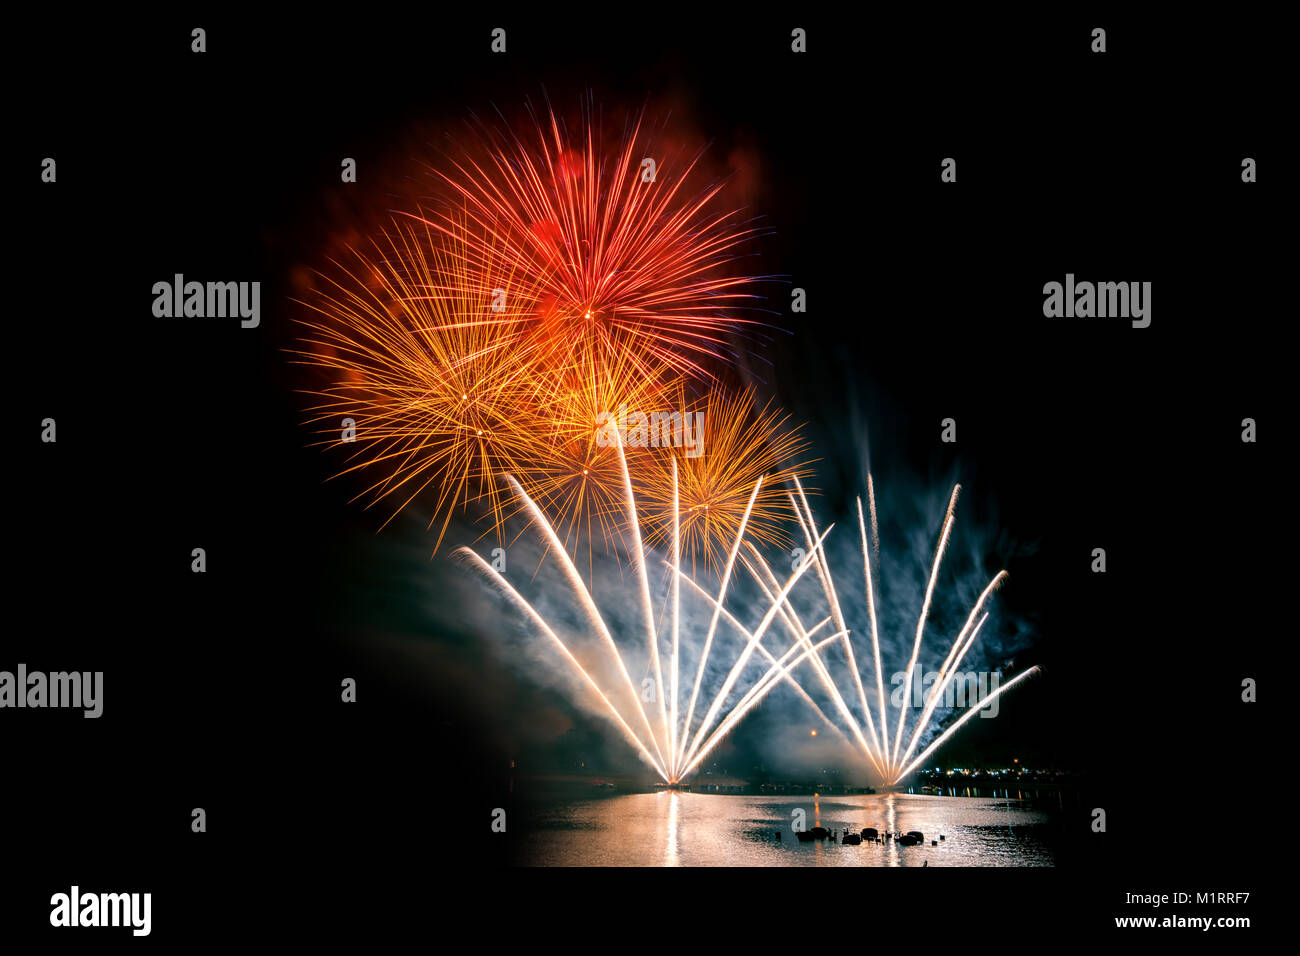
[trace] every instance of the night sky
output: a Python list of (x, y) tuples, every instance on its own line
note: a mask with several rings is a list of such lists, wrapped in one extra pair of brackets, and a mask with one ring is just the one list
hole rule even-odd
[[(6, 800), (25, 874), (14, 911), (43, 923), (49, 893), (71, 881), (154, 888), (157, 928), (181, 935), (180, 918), (211, 922), (201, 891), (243, 886), (257, 919), (272, 920), (273, 905), (322, 907), (308, 882), (335, 874), (337, 893), (399, 898), (448, 869), (477, 874), (511, 858), (507, 841), (489, 842), (487, 809), (509, 801), (507, 761), (527, 757), (543, 775), (576, 747), (613, 775), (637, 765), (557, 693), (502, 662), (479, 617), (451, 621), (465, 576), (408, 520), (375, 534), (385, 515), (363, 510), (303, 429), (298, 374), (287, 364), (294, 269), (312, 265), (341, 221), (381, 211), (435, 138), (477, 111), (581, 93), (623, 108), (667, 102), (710, 141), (710, 156), (743, 164), (745, 198), (764, 226), (754, 269), (770, 276), (768, 330), (747, 345), (748, 380), (805, 424), (825, 512), (848, 514), (868, 451), (879, 488), (896, 500), (940, 499), (960, 479), (966, 489), (956, 528), (1014, 555), (998, 613), (1033, 636), (1016, 660), (1046, 673), (1003, 698), (1000, 719), (972, 722), (938, 762), (1023, 760), (1080, 774), (1079, 827), (1091, 805), (1108, 807), (1109, 833), (1072, 849), (1060, 880), (1130, 872), (1133, 842), (1213, 828), (1231, 844), (1222, 857), (1171, 839), (1139, 865), (1220, 885), (1242, 876), (1258, 851), (1230, 837), (1261, 822), (1235, 798), (1207, 810), (1211, 794), (1271, 785), (1269, 682), (1254, 706), (1239, 702), (1243, 677), (1265, 678), (1286, 635), (1275, 624), (1290, 494), (1283, 486), (1281, 392), (1288, 367), (1276, 185), (1282, 178), (1271, 57), (1247, 54), (1261, 39), (1233, 26), (1113, 24), (1105, 56), (1088, 54), (1089, 19), (911, 24), (799, 20), (812, 37), (806, 58), (788, 54), (789, 17), (748, 12), (728, 22), (508, 17), (509, 56), (487, 53), (488, 19), (238, 20), (204, 13), (71, 32), (49, 16), (19, 32), (28, 57), (45, 71), (14, 105), (19, 134), (7, 156), (21, 217), (9, 341), (23, 449), (12, 456), (13, 604), (0, 666), (105, 671), (105, 717), (5, 711)], [(263, 327), (153, 319), (149, 288), (172, 275), (262, 281)], [(1065, 277), (1153, 283), (1153, 325), (1044, 319), (1041, 286)], [(759, 762), (771, 720), (757, 713), (723, 751), (736, 768)], [(363, 181), (353, 195), (337, 181), (340, 157), (356, 157)], [(58, 158), (58, 186), (41, 185), (34, 170), (44, 155)], [(58, 444), (35, 443), (36, 421), (58, 419)], [(207, 840), (188, 832), (193, 806), (208, 808)], [(789, 315), (789, 286), (808, 289), (808, 313)], [(1241, 184), (1241, 157), (1258, 158), (1261, 183)], [(193, 25), (207, 27), (210, 53), (189, 53)], [(357, 678), (359, 703), (340, 705), (339, 680)], [(209, 572), (190, 573), (190, 548), (207, 548)], [(943, 157), (958, 158), (958, 183), (938, 182)], [(1108, 573), (1090, 573), (1092, 548), (1106, 548)], [(1258, 444), (1240, 441), (1242, 418), (1259, 422)], [(938, 440), (945, 417), (957, 419), (958, 443)]]

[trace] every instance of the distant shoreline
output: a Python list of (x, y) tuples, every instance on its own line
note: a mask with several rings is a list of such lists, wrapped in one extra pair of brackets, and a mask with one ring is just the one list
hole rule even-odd
[(513, 792), (522, 798), (531, 795), (542, 797), (556, 795), (571, 798), (589, 798), (673, 792), (712, 796), (814, 797), (829, 798), (881, 795), (896, 793), (907, 795), (1006, 799), (1006, 794), (1024, 793), (1029, 800), (1034, 793), (1070, 791), (1078, 786), (1078, 779), (1015, 782), (989, 778), (963, 780), (962, 785), (944, 785), (940, 794), (921, 793), (924, 782), (907, 787), (881, 788), (825, 786), (803, 783), (755, 784), (694, 784), (678, 788), (656, 787), (653, 783), (554, 777), (536, 777), (518, 779)]

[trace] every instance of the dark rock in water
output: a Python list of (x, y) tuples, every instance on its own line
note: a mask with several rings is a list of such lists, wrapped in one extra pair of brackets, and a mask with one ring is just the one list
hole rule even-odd
[(830, 831), (823, 827), (818, 826), (813, 828), (808, 832), (812, 833), (814, 838), (818, 840), (824, 840), (830, 835)]
[(846, 845), (851, 845), (856, 846), (862, 844), (862, 836), (859, 834), (846, 834), (843, 839), (843, 843)]
[(796, 835), (800, 843), (813, 841), (816, 837), (812, 831), (802, 830), (796, 831)]
[(913, 830), (907, 832), (906, 836), (913, 838), (917, 843), (924, 844), (924, 834), (920, 831)]
[(870, 842), (874, 842), (878, 835), (878, 831), (874, 828), (866, 827), (861, 830), (861, 838)]
[(938, 841), (936, 840), (932, 840), (931, 843), (932, 846), (936, 846), (938, 845)]

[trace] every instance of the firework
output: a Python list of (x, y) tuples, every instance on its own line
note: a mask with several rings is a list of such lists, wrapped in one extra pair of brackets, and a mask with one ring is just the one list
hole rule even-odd
[[(810, 546), (807, 562), (814, 566), (840, 634), (860, 705), (861, 724), (819, 658), (814, 658), (814, 668), (854, 739), (887, 784), (895, 784), (918, 767), (969, 720), (1006, 691), (1040, 670), (1032, 666), (985, 696), (913, 758), (936, 707), (957, 675), (961, 662), (970, 651), (988, 615), (981, 611), (990, 596), (1006, 578), (1005, 569), (994, 576), (976, 601), (947, 654), (920, 715), (910, 733), (906, 747), (902, 746), (907, 714), (907, 699), (900, 700), (892, 745), (889, 738), (889, 714), (886, 707), (871, 556), (879, 549), (873, 482), (868, 475), (868, 498), (872, 535), (870, 540), (860, 498), (856, 504), (864, 565), (865, 593), (874, 668), (876, 715), (872, 714), (872, 707), (843, 615), (831, 570), (820, 548), (812, 548), (813, 541), (821, 541), (806, 495), (796, 478), (790, 499), (806, 541)], [(939, 570), (953, 526), (960, 486), (955, 486), (945, 515), (930, 572), (903, 685), (909, 689), (919, 654)], [(750, 572), (769, 599), (785, 601), (785, 613), (799, 630), (798, 614), (790, 603), (774, 593), (775, 577), (755, 548)]]
[[(556, 523), (562, 547), (574, 555), (586, 544), (590, 569), (597, 545), (617, 554), (626, 525), (616, 456), (598, 437), (603, 421), (627, 408), (635, 415), (673, 414), (690, 389), (718, 383), (735, 340), (754, 324), (740, 315), (757, 297), (745, 289), (756, 280), (734, 267), (756, 230), (722, 202), (722, 183), (708, 179), (701, 158), (640, 115), (617, 130), (604, 124), (590, 100), (576, 125), (532, 108), (518, 128), (477, 123), (437, 171), (440, 195), (434, 205), (401, 213), (369, 243), (351, 242), (344, 260), (317, 274), (297, 360), (326, 373), (330, 380), (305, 390), (318, 401), (308, 412), (322, 444), (345, 455), (340, 475), (357, 473), (370, 479), (355, 496), (388, 511), (384, 524), (418, 497), (429, 502), (438, 551), (455, 512), (473, 510), (502, 541), (504, 523), (518, 506), (504, 491), (503, 475), (510, 472)], [(704, 410), (716, 449), (695, 460), (658, 447), (625, 447), (635, 483), (645, 502), (652, 545), (666, 540), (669, 472), (681, 468), (684, 509), (683, 547), (691, 564), (713, 565), (738, 519), (748, 489), (760, 473), (805, 474), (783, 461), (803, 450), (774, 412), (753, 410), (752, 399), (708, 398)], [(786, 503), (767, 489), (754, 506), (751, 531), (774, 542)]]
[[(609, 144), (589, 106), (572, 132), (552, 110), (542, 117), (532, 110), (520, 133), (479, 123), (480, 141), (452, 160), (451, 170), (434, 172), (467, 215), (476, 241), (459, 252), (472, 273), (491, 275), (508, 263), (528, 284), (533, 315), (529, 333), (545, 350), (566, 353), (576, 345), (632, 356), (645, 377), (658, 378), (664, 371), (708, 377), (708, 364), (727, 355), (729, 337), (749, 322), (737, 313), (756, 297), (744, 290), (755, 278), (733, 274), (734, 261), (756, 230), (741, 221), (738, 211), (718, 207), (723, 183), (707, 182), (700, 169), (701, 153), (687, 154), (669, 144), (666, 136), (653, 136), (640, 116)], [(465, 231), (459, 219), (436, 211), (425, 219), (435, 229), (453, 234)]]
[[(436, 494), (430, 526), (437, 524), (439, 545), (453, 511), (483, 497), (498, 527), (503, 516), (496, 478), (529, 453), (537, 427), (532, 418), (537, 363), (521, 334), (509, 324), (520, 319), (519, 312), (494, 312), (494, 288), (514, 288), (513, 276), (505, 273), (486, 283), (464, 266), (464, 257), (448, 251), (426, 226), (399, 221), (363, 250), (353, 248), (351, 262), (336, 263), (333, 275), (319, 274), (316, 294), (304, 303), (317, 317), (300, 320), (305, 329), (297, 361), (324, 369), (332, 381), (307, 392), (319, 401), (310, 411), (324, 445), (344, 450), (346, 465), (340, 475), (363, 470), (377, 476), (358, 496), (389, 506), (386, 523), (430, 485)], [(344, 431), (343, 421), (351, 419), (353, 432)]]
[[(665, 421), (665, 429), (621, 436), (654, 547), (667, 539), (674, 469), (680, 468), (683, 549), (693, 570), (698, 560), (711, 567), (736, 532), (751, 486), (766, 472), (778, 480), (808, 473), (791, 463), (807, 445), (771, 406), (757, 407), (751, 392), (730, 395), (717, 387), (698, 403), (687, 402), (688, 382), (666, 370), (649, 377), (635, 356), (581, 343), (562, 353), (537, 347), (527, 308), (494, 310), (504, 301), (523, 301), (526, 284), (504, 270), (484, 279), (471, 271), (456, 244), (467, 244), (470, 228), (463, 220), (456, 234), (403, 218), (333, 273), (320, 275), (298, 356), (300, 361), (323, 369), (333, 380), (309, 393), (319, 400), (310, 412), (325, 445), (346, 452), (344, 473), (365, 472), (376, 476), (357, 496), (390, 508), (386, 523), (421, 492), (430, 489), (439, 546), (454, 512), (477, 502), (498, 540), (518, 505), (502, 493), (502, 475), (512, 473), (560, 530), (562, 547), (575, 555), (585, 542), (590, 570), (596, 545), (616, 554), (626, 530), (620, 459), (602, 431), (607, 422)], [(750, 510), (749, 531), (762, 541), (788, 544), (779, 529), (790, 513), (784, 497), (770, 483)], [(354, 422), (355, 438), (349, 443), (340, 427), (345, 418)], [(691, 447), (683, 448), (686, 418), (694, 424)]]
[[(628, 543), (645, 640), (646, 664), (655, 693), (648, 708), (632, 680), (627, 656), (634, 636), (613, 633), (543, 510), (512, 476), (507, 479), (531, 523), (560, 562), (566, 580), (619, 678), (616, 688), (602, 685), (593, 662), (585, 663), (503, 575), (467, 547), (456, 552), (499, 587), (555, 645), (643, 759), (670, 785), (688, 777), (739, 722), (781, 682), (788, 682), (829, 728), (844, 736), (793, 674), (807, 662), (852, 738), (887, 784), (894, 784), (913, 771), (977, 713), (1039, 669), (1029, 668), (981, 699), (914, 757), (933, 713), (986, 621), (985, 603), (1007, 575), (997, 573), (974, 604), (939, 671), (932, 691), (903, 748), (906, 702), (900, 702), (892, 746), (885, 698), (868, 525), (859, 499), (858, 514), (875, 681), (875, 716), (854, 652), (823, 545), (832, 528), (819, 532), (804, 489), (796, 478), (788, 501), (807, 543), (807, 553), (784, 582), (779, 580), (750, 536), (752, 519), (766, 483), (761, 476), (751, 486), (723, 562), (716, 597), (682, 567), (684, 514), (675, 459), (669, 458), (671, 503), (666, 564), (670, 575), (667, 628), (657, 625), (647, 570), (649, 542), (642, 535), (632, 478), (618, 428), (611, 422), (604, 427), (610, 438), (621, 481)], [(758, 626), (750, 630), (725, 605), (737, 562), (748, 570), (768, 603)], [(816, 571), (832, 613), (810, 628), (805, 626), (788, 595), (808, 570)], [(959, 486), (954, 488), (939, 540), (908, 666), (909, 677), (916, 664), (938, 573), (953, 523)], [(705, 688), (711, 655), (716, 656), (718, 628), (724, 623), (742, 639), (724, 679)], [(861, 722), (839, 688), (823, 653), (834, 644), (843, 644), (860, 703)], [(710, 623), (703, 636), (681, 634), (681, 584), (711, 608)], [(777, 621), (791, 635), (791, 644), (778, 656), (762, 644)], [(767, 670), (741, 693), (736, 688), (755, 653), (767, 660)], [(689, 666), (683, 674), (684, 649), (699, 647), (692, 681)], [(873, 483), (868, 479), (872, 534), (877, 526)], [(817, 635), (829, 624), (838, 629), (825, 638)]]
[[(828, 618), (806, 632), (778, 657), (761, 644), (781, 610), (783, 601), (811, 563), (805, 562), (779, 585), (759, 624), (751, 631), (724, 610), (732, 562), (745, 534), (750, 508), (743, 513), (718, 595), (712, 597), (681, 568), (680, 533), (672, 533), (668, 564), (671, 577), (669, 622), (664, 629), (657, 624), (648, 580), (647, 547), (641, 536), (635, 495), (617, 427), (607, 426), (621, 474), (636, 597), (641, 609), (645, 644), (655, 691), (654, 702), (647, 707), (633, 682), (627, 660), (633, 635), (614, 635), (542, 509), (512, 477), (508, 481), (532, 523), (560, 563), (567, 584), (580, 605), (617, 677), (612, 688), (597, 680), (595, 663), (586, 664), (502, 574), (467, 547), (455, 552), (494, 583), (559, 650), (563, 658), (646, 763), (668, 784), (676, 784), (692, 772), (753, 707), (757, 706), (779, 682), (791, 682), (795, 669), (844, 634), (834, 634), (812, 644), (812, 637), (830, 622)], [(681, 634), (681, 581), (706, 597), (714, 611), (698, 662), (689, 703), (683, 716), (685, 685), (681, 679), (684, 645), (696, 643)], [(724, 619), (738, 631), (744, 643), (722, 684), (709, 699), (703, 717), (694, 721), (718, 622)], [(725, 706), (755, 652), (764, 657), (770, 665), (729, 708)], [(748, 499), (751, 508), (760, 490), (757, 482)], [(813, 546), (813, 553), (819, 552), (824, 535)]]
[[(753, 391), (731, 393), (715, 388), (695, 407), (679, 397), (680, 420), (696, 422), (696, 448), (670, 447), (665, 453), (647, 456), (640, 474), (640, 499), (648, 516), (647, 542), (652, 548), (666, 543), (679, 512), (684, 550), (695, 573), (698, 561), (713, 570), (719, 567), (729, 545), (738, 538), (742, 525), (756, 542), (787, 550), (792, 543), (783, 529), (794, 514), (780, 485), (797, 478), (806, 479), (811, 472), (799, 460), (809, 446), (789, 420), (769, 403), (758, 408)], [(759, 486), (763, 478), (757, 498), (750, 502), (751, 490)], [(680, 498), (680, 509), (674, 508), (674, 494)]]
[[(537, 432), (527, 457), (519, 462), (516, 476), (531, 498), (539, 503), (561, 533), (562, 544), (573, 554), (586, 540), (589, 566), (597, 542), (616, 555), (624, 526), (622, 470), (616, 448), (605, 437), (605, 426), (620, 408), (659, 408), (669, 404), (671, 391), (657, 379), (645, 377), (630, 356), (587, 347), (574, 350), (565, 363), (545, 362), (534, 371), (530, 402), (536, 412)], [(652, 449), (631, 448), (624, 451), (633, 470), (639, 474), (641, 462)]]

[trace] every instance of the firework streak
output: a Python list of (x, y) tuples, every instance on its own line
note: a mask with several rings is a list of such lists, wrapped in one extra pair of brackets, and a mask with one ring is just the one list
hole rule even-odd
[[(821, 549), (810, 549), (806, 561), (814, 565), (833, 618), (843, 637), (845, 653), (857, 692), (863, 720), (860, 724), (819, 658), (813, 660), (823, 684), (855, 740), (887, 785), (896, 784), (919, 766), (970, 719), (1015, 685), (1040, 671), (1037, 667), (1028, 668), (969, 707), (967, 712), (913, 757), (939, 701), (943, 698), (988, 616), (980, 613), (993, 591), (1007, 578), (1006, 570), (1000, 571), (983, 590), (950, 648), (905, 748), (900, 749), (907, 716), (908, 694), (900, 700), (892, 746), (889, 740), (889, 715), (886, 708), (877, 616), (876, 589), (873, 582), (871, 555), (879, 551), (873, 481), (868, 475), (868, 496), (873, 545), (868, 542), (867, 524), (859, 497), (857, 507), (864, 565), (865, 592), (874, 667), (878, 728), (843, 617), (831, 570)], [(903, 686), (910, 687), (920, 650), (937, 577), (953, 525), (959, 484), (953, 490), (934, 557)], [(789, 495), (808, 545), (821, 540), (806, 495), (796, 478), (795, 492)], [(754, 562), (749, 568), (763, 591), (771, 597), (775, 579), (757, 549), (751, 549)], [(795, 629), (803, 629), (793, 605), (778, 594)]]
[[(668, 567), (671, 577), (667, 633), (656, 625), (646, 566), (648, 546), (640, 535), (637, 506), (617, 428), (609, 428), (623, 480), (626, 519), (632, 531), (632, 560), (655, 693), (646, 702), (633, 681), (625, 654), (544, 513), (515, 479), (508, 479), (525, 512), (550, 548), (557, 553), (567, 582), (620, 678), (618, 688), (604, 687), (532, 605), (494, 568), (468, 547), (455, 552), (493, 582), (553, 643), (636, 750), (666, 783), (675, 785), (690, 775), (733, 728), (781, 682), (788, 682), (830, 728), (841, 732), (794, 677), (795, 670), (807, 662), (857, 744), (886, 783), (893, 784), (912, 771), (977, 712), (1037, 669), (1029, 669), (986, 696), (913, 759), (912, 755), (935, 708), (988, 616), (979, 616), (986, 599), (1006, 575), (1001, 571), (982, 593), (940, 671), (936, 686), (902, 753), (890, 748), (866, 527), (859, 501), (859, 524), (862, 537), (880, 726), (875, 724), (822, 547), (831, 529), (818, 533), (801, 484), (789, 498), (808, 542), (808, 554), (782, 583), (745, 535), (764, 480), (755, 481), (723, 566), (718, 593), (714, 597), (681, 567), (681, 508), (675, 467), (671, 472), (672, 504)], [(689, 646), (702, 646), (688, 697), (682, 677), (680, 590), (682, 581), (713, 610), (703, 641), (689, 640)], [(724, 607), (738, 558), (750, 572), (769, 602), (759, 624), (751, 631)], [(809, 629), (804, 626), (789, 599), (790, 591), (808, 570), (817, 572), (833, 613)], [(718, 625), (723, 619), (745, 639), (720, 686), (710, 695), (701, 695)], [(865, 731), (837, 686), (821, 652), (841, 641), (847, 649), (866, 725)], [(762, 646), (764, 638), (778, 619), (794, 640), (779, 656)], [(736, 688), (755, 652), (769, 662), (766, 672), (741, 692)], [(927, 593), (926, 611), (952, 520), (951, 505)], [(833, 621), (837, 631), (814, 642), (814, 636)], [(900, 741), (905, 716), (900, 706), (895, 739)], [(696, 714), (705, 700), (704, 714), (696, 724)], [(924, 628), (924, 610), (917, 640)], [(662, 648), (668, 648), (666, 668)]]
[[(630, 467), (652, 546), (667, 542), (673, 469), (680, 471), (683, 550), (691, 564), (715, 566), (733, 536), (750, 487), (760, 474), (780, 481), (809, 474), (796, 460), (807, 448), (784, 414), (722, 384), (734, 339), (755, 322), (738, 317), (756, 277), (733, 274), (739, 248), (756, 233), (732, 211), (717, 208), (722, 184), (702, 180), (700, 154), (684, 155), (650, 136), (640, 116), (608, 145), (588, 110), (573, 133), (552, 111), (543, 119), (532, 113), (521, 135), (484, 125), (437, 176), (446, 201), (394, 216), (391, 224), (319, 273), (301, 304), (310, 309), (296, 360), (324, 371), (329, 380), (308, 390), (320, 445), (337, 448), (347, 457), (340, 473), (371, 477), (355, 496), (390, 509), (385, 524), (418, 498), (429, 505), (439, 550), (454, 512), (475, 509), (500, 541), (517, 504), (501, 494), (508, 473), (546, 510), (570, 554), (586, 539), (589, 580), (595, 542), (616, 553), (630, 527), (623, 509), (621, 467)], [(699, 423), (697, 447), (651, 447), (625, 432), (623, 465), (600, 436), (609, 416), (630, 409), (634, 420), (663, 414)], [(776, 546), (788, 544), (781, 527), (792, 516), (775, 483), (752, 506), (749, 528), (755, 536)]]
[[(636, 502), (617, 428), (609, 426), (610, 439), (622, 472), (626, 520), (630, 528), (635, 586), (643, 615), (655, 692), (648, 708), (632, 679), (625, 656), (549, 520), (517, 481), (508, 479), (523, 508), (547, 544), (557, 555), (567, 583), (618, 672), (620, 687), (603, 688), (559, 635), (501, 573), (467, 547), (454, 552), (490, 579), (554, 644), (644, 760), (669, 784), (676, 784), (694, 770), (743, 717), (806, 660), (814, 659), (821, 648), (846, 636), (838, 632), (813, 645), (810, 638), (830, 622), (821, 621), (778, 657), (761, 644), (791, 589), (811, 564), (804, 562), (780, 587), (757, 628), (749, 632), (727, 615), (746, 641), (698, 724), (693, 720), (715, 630), (722, 615), (732, 567), (760, 488), (757, 483), (745, 509), (717, 597), (710, 597), (714, 612), (699, 661), (688, 708), (682, 718), (680, 581), (687, 580), (696, 591), (707, 593), (681, 569), (680, 506), (674, 508), (671, 539), (671, 609), (666, 642), (656, 625), (646, 565), (647, 548), (640, 536)], [(765, 673), (747, 688), (729, 708), (724, 707), (751, 658), (757, 651), (770, 663)], [(664, 642), (669, 646), (667, 676), (660, 647)], [(814, 554), (821, 549), (821, 539), (812, 546)]]
[(550, 353), (565, 353), (576, 343), (594, 345), (607, 354), (630, 353), (646, 377), (659, 378), (665, 370), (708, 378), (707, 364), (725, 354), (728, 334), (749, 322), (734, 313), (757, 296), (745, 291), (755, 277), (727, 274), (740, 248), (758, 231), (739, 222), (738, 210), (717, 211), (714, 201), (724, 184), (697, 182), (701, 153), (683, 157), (648, 138), (644, 116), (637, 118), (607, 152), (602, 132), (588, 111), (572, 134), (552, 110), (544, 118), (531, 112), (523, 134), (482, 126), (481, 148), (452, 160), (453, 172), (434, 171), (458, 206), (454, 212), (436, 211), (424, 221), (458, 241), (465, 264), (475, 273), (490, 276), (505, 270), (526, 277), (537, 316), (531, 328)]
[[(914, 757), (936, 706), (980, 632), (984, 602), (1006, 574), (991, 581), (949, 651), (935, 689), (905, 743), (903, 703), (889, 734), (866, 517), (858, 504), (872, 654), (863, 676), (823, 549), (804, 487), (807, 444), (778, 409), (722, 384), (734, 346), (756, 323), (740, 314), (759, 298), (745, 290), (762, 277), (738, 275), (734, 266), (757, 231), (736, 210), (718, 206), (722, 184), (705, 179), (701, 153), (675, 148), (640, 115), (610, 137), (589, 100), (577, 124), (530, 110), (520, 132), (483, 124), (434, 174), (441, 198), (394, 215), (389, 225), (320, 272), (301, 304), (310, 310), (295, 355), (329, 379), (309, 391), (319, 442), (347, 455), (342, 474), (364, 474), (369, 482), (356, 496), (392, 509), (386, 523), (418, 498), (429, 506), (438, 551), (454, 513), (474, 507), (502, 543), (506, 523), (518, 514), (540, 533), (597, 638), (613, 678), (587, 665), (502, 575), (466, 547), (455, 552), (488, 576), (559, 649), (610, 718), (666, 783), (681, 782), (777, 684), (789, 684), (829, 727), (862, 751), (883, 780), (897, 783), (977, 711), (1033, 671), (1002, 685)], [(643, 622), (651, 696), (637, 693), (622, 646), (592, 599), (597, 541), (619, 561), (627, 554)], [(752, 631), (724, 605), (737, 568), (747, 571), (769, 603)], [(910, 687), (958, 496), (953, 489), (906, 667)], [(808, 570), (819, 580), (832, 613), (809, 629), (790, 602), (790, 591)], [(646, 565), (650, 549), (667, 553), (671, 610), (663, 634), (656, 623)], [(802, 533), (806, 556), (784, 583), (774, 575), (757, 547), (788, 548), (792, 517)], [(712, 617), (701, 642), (680, 632), (682, 583), (691, 599), (707, 601)], [(722, 623), (742, 641), (718, 687), (705, 687)], [(842, 696), (822, 650), (842, 646), (856, 695)], [(829, 716), (796, 678), (808, 672), (833, 705)], [(779, 655), (763, 645), (772, 630), (783, 630), (793, 642)], [(696, 582), (699, 563), (721, 581), (715, 596)], [(683, 644), (702, 648), (692, 675), (682, 660)], [(583, 538), (588, 547), (585, 584), (574, 560)], [(874, 488), (867, 477), (871, 533), (877, 545)], [(752, 661), (767, 668), (752, 684), (743, 679)]]

